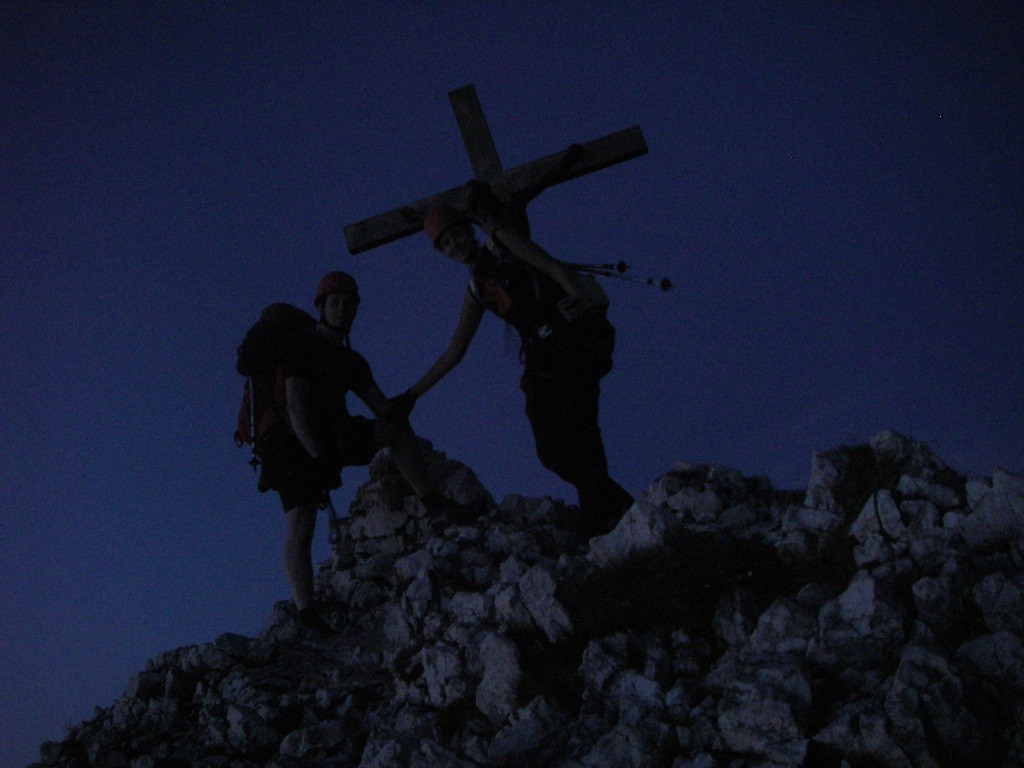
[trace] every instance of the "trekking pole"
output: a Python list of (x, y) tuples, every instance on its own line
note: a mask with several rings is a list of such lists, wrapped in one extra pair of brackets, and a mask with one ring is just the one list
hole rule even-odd
[[(660, 288), (664, 293), (671, 289), (673, 285), (669, 278), (665, 277), (658, 280), (654, 278), (646, 278), (623, 274), (623, 270), (619, 268), (619, 265), (612, 265), (613, 268), (607, 269), (597, 265), (569, 265), (581, 272), (594, 275), (628, 281), (637, 282)], [(628, 266), (623, 265), (627, 270)]]
[(582, 271), (591, 271), (595, 270), (604, 271), (615, 271), (619, 273), (623, 273), (631, 267), (623, 261), (613, 263), (607, 263), (603, 264), (597, 263), (581, 263), (563, 262), (565, 265), (570, 266)]

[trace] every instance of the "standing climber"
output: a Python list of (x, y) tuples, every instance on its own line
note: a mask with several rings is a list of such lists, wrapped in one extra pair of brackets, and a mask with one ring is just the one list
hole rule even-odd
[[(543, 466), (577, 488), (580, 517), (573, 522), (579, 536), (588, 538), (611, 530), (634, 499), (610, 477), (598, 422), (600, 380), (611, 370), (615, 331), (605, 315), (606, 305), (576, 272), (552, 258), (546, 251), (516, 229), (504, 225), (498, 212), (477, 208), (473, 218), (447, 205), (431, 207), (424, 218), (424, 229), (433, 247), (469, 269), (470, 281), (463, 298), (459, 319), (447, 348), (421, 378), (393, 401), (398, 412), (408, 414), (418, 400), (462, 360), (487, 309), (499, 316), (518, 331), (524, 368), (520, 383), (539, 458)], [(488, 239), (483, 247), (478, 241), (472, 223), (480, 227)]]
[[(284, 569), (298, 613), (304, 625), (325, 634), (334, 633), (318, 615), (314, 603), (311, 549), (318, 508), (328, 497), (329, 490), (340, 486), (341, 467), (367, 465), (380, 448), (389, 447), (401, 473), (418, 497), (432, 507), (440, 496), (431, 489), (425, 465), (407, 418), (387, 407), (389, 402), (376, 383), (366, 360), (350, 348), (349, 335), (360, 301), (355, 280), (347, 273), (334, 271), (323, 276), (316, 289), (314, 305), (319, 312), (319, 321), (310, 332), (297, 335), (281, 352), (281, 365), (290, 430), (278, 430), (277, 437), (265, 446), (264, 463), (286, 513), (286, 534), (283, 553)], [(378, 417), (371, 419), (350, 415), (344, 399), (350, 390)]]

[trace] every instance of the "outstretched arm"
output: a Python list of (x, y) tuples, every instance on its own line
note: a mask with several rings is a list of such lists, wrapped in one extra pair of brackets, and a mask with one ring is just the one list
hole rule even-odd
[(435, 385), (462, 360), (481, 322), (485, 309), (475, 300), (468, 289), (464, 295), (459, 320), (446, 349), (422, 377), (407, 390), (407, 394), (416, 397), (421, 396)]

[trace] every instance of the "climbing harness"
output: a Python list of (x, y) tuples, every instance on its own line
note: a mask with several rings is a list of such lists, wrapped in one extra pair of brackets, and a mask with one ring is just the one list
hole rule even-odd
[(257, 449), (255, 437), (257, 426), (255, 387), (253, 376), (249, 376), (245, 378), (249, 402), (249, 434), (253, 437), (251, 457), (248, 463), (252, 467), (254, 472), (258, 471), (261, 462), (257, 453)]

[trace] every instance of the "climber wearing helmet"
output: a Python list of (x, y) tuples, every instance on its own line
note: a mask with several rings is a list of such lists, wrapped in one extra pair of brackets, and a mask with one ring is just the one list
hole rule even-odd
[[(611, 369), (615, 330), (605, 316), (607, 301), (600, 289), (554, 258), (516, 228), (503, 223), (501, 210), (491, 203), (473, 205), (473, 217), (444, 204), (429, 209), (424, 219), (424, 229), (433, 247), (469, 270), (470, 282), (463, 298), (458, 322), (446, 349), (419, 380), (392, 401), (395, 411), (407, 415), (420, 397), (462, 361), (487, 309), (499, 316), (519, 333), (524, 370), (520, 381), (540, 463), (577, 489), (579, 516), (573, 523), (579, 535), (585, 539), (611, 530), (634, 499), (610, 477), (598, 422), (599, 382)], [(472, 224), (479, 226), (488, 238), (484, 246), (479, 243)]]
[[(314, 606), (311, 549), (317, 510), (330, 489), (339, 487), (341, 467), (367, 465), (380, 448), (388, 446), (403, 476), (420, 499), (430, 508), (437, 503), (438, 494), (432, 491), (423, 460), (407, 418), (387, 407), (389, 402), (376, 383), (365, 358), (350, 348), (349, 335), (361, 299), (354, 279), (344, 271), (326, 273), (317, 286), (313, 304), (321, 315), (314, 332), (299, 336), (281, 352), (281, 362), (288, 415), (295, 439), (282, 441), (267, 461), (277, 465), (279, 475), (276, 486), (288, 519), (284, 551), (284, 570), (303, 624), (328, 634), (332, 631), (319, 617)], [(371, 419), (350, 415), (344, 398), (350, 390), (378, 417)]]

